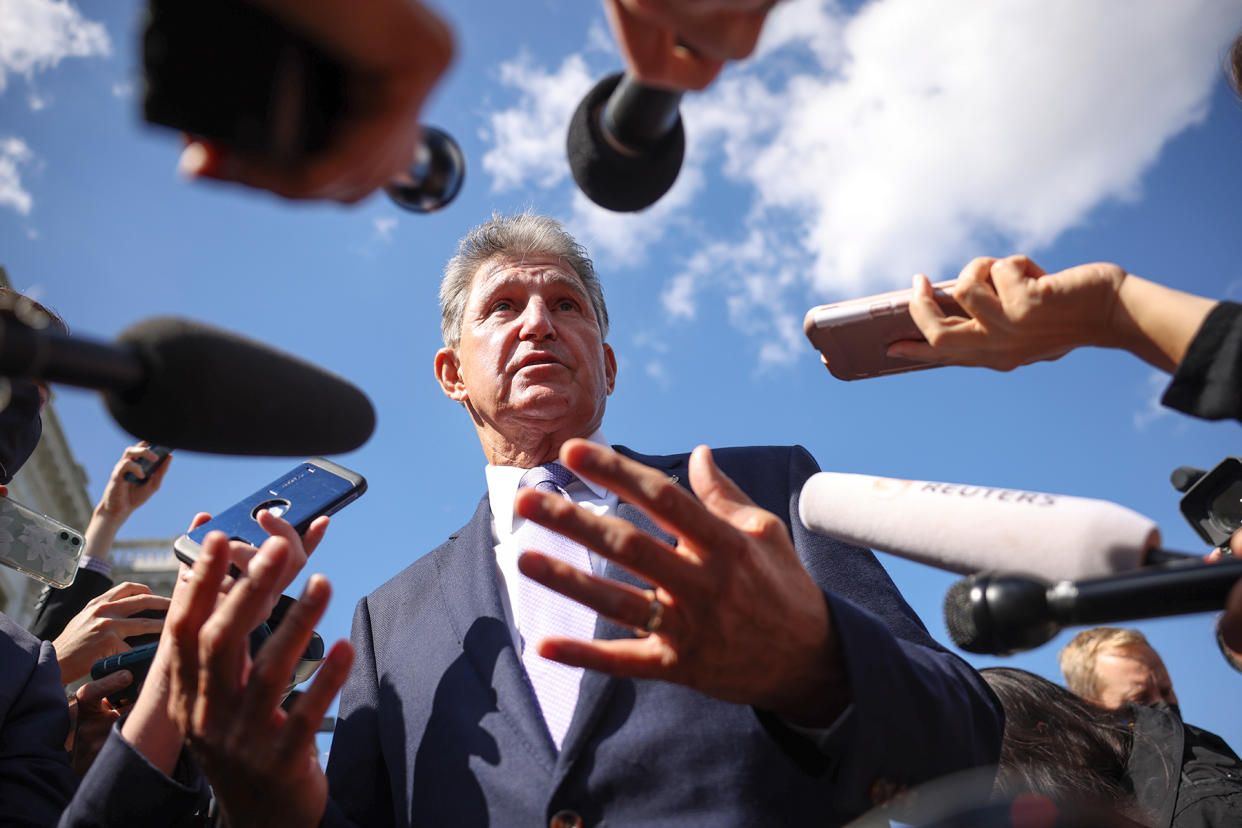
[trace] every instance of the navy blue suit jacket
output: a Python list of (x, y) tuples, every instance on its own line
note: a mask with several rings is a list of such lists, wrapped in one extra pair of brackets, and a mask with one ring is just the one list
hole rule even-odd
[[(716, 449), (715, 460), (758, 504), (786, 520), (803, 564), (825, 592), (842, 647), (853, 703), (817, 745), (768, 714), (661, 681), (618, 679), (587, 671), (575, 713), (559, 755), (546, 728), (502, 611), (486, 496), (468, 525), (359, 603), (354, 620), (355, 663), (344, 690), (328, 768), (331, 796), (325, 825), (547, 825), (552, 814), (569, 809), (588, 824), (688, 825), (838, 824), (871, 808), (874, 793), (997, 760), (1002, 730), (999, 704), (971, 668), (933, 641), (871, 553), (806, 531), (797, 516), (801, 484), (819, 468), (801, 447)], [(654, 457), (619, 451), (687, 482), (687, 455)], [(668, 540), (639, 509), (622, 502), (616, 514)], [(595, 635), (601, 638), (629, 637), (633, 632), (600, 618)], [(606, 576), (641, 585), (632, 575), (610, 564)]]
[(55, 652), (50, 643), (40, 641), (0, 612), (0, 824), (48, 826), (55, 823), (76, 788), (77, 780), (64, 747), (69, 727), (69, 715)]

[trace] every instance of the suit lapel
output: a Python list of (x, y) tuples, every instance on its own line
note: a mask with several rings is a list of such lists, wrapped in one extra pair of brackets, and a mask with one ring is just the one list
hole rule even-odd
[[(454, 632), (459, 642), (465, 642), (467, 632), (480, 617), (495, 618), (509, 630), (501, 600), (492, 539), (490, 507), (486, 495), (471, 521), (451, 539), (451, 545), (438, 561), (440, 581)], [(535, 753), (546, 771), (550, 773), (556, 761), (556, 753), (528, 677), (512, 644), (511, 636), (506, 636), (507, 641), (492, 664), (490, 654), (477, 647), (465, 647), (465, 651), (483, 686), (495, 688), (498, 709)]]
[[(577, 758), (598, 723), (600, 716), (619, 680), (605, 674), (589, 670), (584, 673), (573, 718), (563, 743), (558, 768), (558, 776), (563, 776)], [(675, 545), (675, 538), (661, 530), (644, 512), (629, 503), (620, 502), (617, 509), (617, 516), (671, 545)], [(686, 457), (658, 458), (639, 455), (622, 447), (614, 447), (620, 453), (645, 464), (665, 471), (686, 486)], [(635, 637), (635, 631), (599, 616), (595, 631), (596, 639), (615, 640)], [(609, 561), (602, 572), (604, 577), (643, 589), (649, 588), (650, 584), (633, 573)]]

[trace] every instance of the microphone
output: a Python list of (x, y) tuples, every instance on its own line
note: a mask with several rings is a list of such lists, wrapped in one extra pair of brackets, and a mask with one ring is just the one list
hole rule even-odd
[(1067, 626), (1105, 624), (1223, 609), (1232, 586), (1242, 577), (1242, 559), (1212, 564), (1186, 563), (1164, 567), (1152, 567), (1121, 575), (1077, 581), (1049, 582), (1041, 579), (1010, 574), (975, 574), (954, 584), (945, 595), (944, 610), (946, 626), (956, 646), (976, 654), (1007, 655), (1041, 646)]
[(685, 137), (679, 109), (682, 93), (645, 86), (628, 74), (616, 73), (603, 78), (581, 101), (571, 120), (567, 136), (567, 152), (573, 177), (584, 194), (600, 207), (619, 212), (631, 212), (641, 210), (653, 204), (669, 190), (676, 179), (684, 157)]
[(812, 476), (803, 487), (799, 505), (801, 520), (809, 530), (959, 574), (990, 570), (1018, 571), (1055, 580), (1090, 577), (1134, 569), (1148, 563), (1182, 556), (1156, 550), (1160, 534), (1154, 521), (1120, 505), (1102, 500), (984, 486), (897, 479), (822, 471)]
[(375, 414), (368, 397), (354, 385), (316, 366), (253, 341), (185, 319), (155, 318), (139, 322), (121, 333), (115, 345), (48, 330), (36, 330), (11, 319), (0, 317), (0, 376), (15, 376), (100, 390), (109, 411), (119, 425), (134, 436), (156, 444), (209, 453), (266, 456), (301, 456), (343, 453), (363, 445), (374, 430)]

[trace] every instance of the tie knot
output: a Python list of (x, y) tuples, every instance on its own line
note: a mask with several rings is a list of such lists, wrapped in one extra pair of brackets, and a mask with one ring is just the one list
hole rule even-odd
[(573, 473), (559, 463), (552, 462), (532, 468), (525, 472), (519, 483), (519, 488), (534, 488), (539, 491), (554, 492), (566, 495), (566, 488), (574, 478)]

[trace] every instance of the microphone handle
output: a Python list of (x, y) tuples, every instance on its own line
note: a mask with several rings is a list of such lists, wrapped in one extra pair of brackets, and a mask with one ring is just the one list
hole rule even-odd
[(146, 378), (146, 367), (136, 353), (128, 347), (92, 341), (82, 337), (74, 337), (52, 330), (35, 330), (14, 319), (0, 316), (0, 375), (63, 383), (85, 388), (123, 393), (131, 391), (143, 384)]
[(679, 108), (682, 92), (666, 90), (643, 85), (627, 72), (610, 95), (603, 108), (600, 124), (604, 133), (629, 153), (642, 154), (654, 147), (674, 128), (680, 117)]
[(1077, 581), (1062, 581), (1047, 588), (1047, 604), (1053, 616), (1061, 626), (1089, 625), (1218, 610), (1223, 608), (1231, 588), (1242, 576), (1242, 560), (1210, 564), (1145, 569), (1117, 576)]

